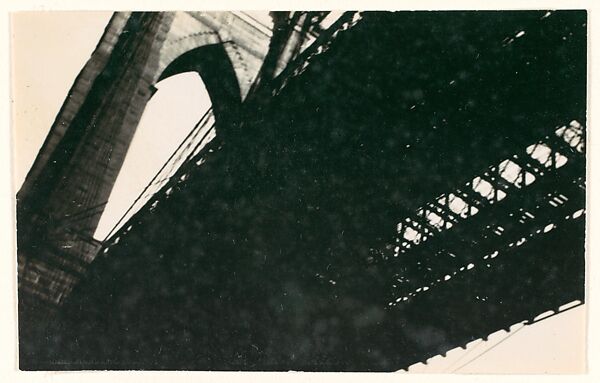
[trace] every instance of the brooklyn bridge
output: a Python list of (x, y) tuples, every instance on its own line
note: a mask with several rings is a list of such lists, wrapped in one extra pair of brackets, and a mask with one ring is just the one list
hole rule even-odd
[[(360, 371), (396, 371), (518, 324), (534, 324), (542, 313), (560, 314), (568, 304), (585, 302), (586, 132), (586, 11), (423, 12), (348, 12), (270, 12), (272, 25), (264, 25), (238, 12), (115, 12), (92, 55), (73, 84), (17, 196), (19, 336), (20, 369), (31, 370), (130, 369)], [(162, 80), (188, 71), (199, 74), (213, 103), (103, 240), (93, 237), (146, 106)]]

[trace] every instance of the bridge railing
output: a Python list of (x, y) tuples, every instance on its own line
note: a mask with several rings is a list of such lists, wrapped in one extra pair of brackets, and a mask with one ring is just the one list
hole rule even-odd
[[(426, 203), (397, 224), (397, 238), (385, 247), (389, 250), (383, 254), (384, 262), (399, 270), (393, 277), (394, 296), (389, 306), (401, 304), (451, 279), (459, 273), (467, 271), (481, 263), (489, 267), (489, 263), (503, 253), (501, 247), (515, 248), (556, 228), (561, 222), (580, 218), (585, 212), (581, 197), (585, 187), (583, 179), (573, 169), (585, 159), (584, 128), (577, 120), (556, 128), (553, 133), (530, 145), (521, 152), (487, 169), (465, 184)], [(482, 259), (468, 257), (452, 250), (445, 232), (459, 229), (460, 233), (454, 233), (464, 240), (472, 240)], [(502, 215), (497, 212), (491, 215), (494, 219), (484, 219), (488, 224), (485, 228), (461, 230), (463, 222), (477, 226), (474, 219), (494, 208), (507, 212), (511, 209), (519, 209), (510, 213), (507, 221), (494, 221)], [(540, 195), (535, 200), (538, 206), (526, 206), (527, 194)], [(558, 180), (564, 181), (572, 178), (572, 182), (560, 189), (556, 189)], [(421, 269), (427, 269), (427, 277), (414, 279)], [(482, 243), (490, 241), (493, 246), (486, 251)], [(503, 202), (506, 197), (508, 205)], [(475, 237), (483, 234), (483, 238)]]
[[(265, 97), (275, 96), (287, 85), (288, 81), (304, 72), (314, 58), (327, 51), (340, 32), (350, 29), (360, 21), (361, 17), (359, 12), (353, 11), (346, 11), (315, 38), (308, 39), (313, 42), (298, 54), (270, 83), (268, 87), (262, 88), (251, 98), (259, 99)], [(328, 25), (331, 20), (327, 20)], [(267, 94), (262, 93), (267, 91)]]

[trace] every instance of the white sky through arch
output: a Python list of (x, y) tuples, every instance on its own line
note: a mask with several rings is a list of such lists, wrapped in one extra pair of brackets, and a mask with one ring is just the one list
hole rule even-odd
[(137, 197), (151, 180), (168, 158), (198, 122), (211, 105), (210, 99), (202, 81), (197, 73), (187, 72), (170, 77), (160, 82), (156, 86), (157, 90), (147, 104), (109, 199), (94, 236), (102, 241)]

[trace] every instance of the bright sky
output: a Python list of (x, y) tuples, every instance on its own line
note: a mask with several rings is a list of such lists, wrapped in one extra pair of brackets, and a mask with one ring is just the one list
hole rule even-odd
[[(31, 12), (14, 14), (12, 18), (12, 89), (14, 128), (14, 185), (19, 188), (74, 80), (94, 49), (111, 14), (106, 12)], [(450, 352), (447, 357), (435, 357), (426, 366), (421, 364), (410, 368), (409, 372), (514, 373), (577, 373), (585, 370), (585, 306), (581, 306), (533, 325), (508, 334), (501, 332), (494, 334), (488, 342), (473, 341), (466, 350), (460, 349)], [(188, 73), (170, 78), (157, 85), (158, 90), (147, 106), (95, 237), (102, 239), (170, 154), (211, 104), (200, 78), (195, 74)]]

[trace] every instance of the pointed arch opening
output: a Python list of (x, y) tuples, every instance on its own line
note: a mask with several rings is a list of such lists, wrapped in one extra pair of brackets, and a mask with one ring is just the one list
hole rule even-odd
[[(236, 118), (241, 102), (240, 87), (232, 64), (223, 44), (209, 44), (185, 52), (169, 63), (158, 77), (153, 94), (146, 106), (106, 206), (94, 235), (98, 240), (103, 240), (120, 227), (141, 208), (147, 199), (161, 187), (160, 180), (178, 167), (181, 163), (168, 164), (172, 169), (162, 170), (164, 165), (172, 161), (172, 155), (180, 149), (182, 143), (189, 139), (191, 132), (202, 124), (201, 129), (212, 129), (213, 120), (217, 130), (231, 120)], [(214, 132), (209, 132), (205, 144), (214, 137)], [(164, 173), (155, 179), (159, 172)]]
[(121, 219), (138, 196), (142, 193), (162, 166), (194, 127), (204, 114), (211, 106), (211, 102), (204, 84), (197, 72), (187, 72), (175, 75), (165, 79), (156, 84), (156, 90), (147, 104), (107, 203), (96, 230), (94, 237), (100, 240), (104, 239), (120, 220), (119, 226), (126, 222), (130, 216), (135, 213), (134, 209), (128, 212), (125, 219)]

